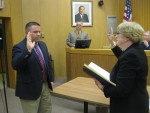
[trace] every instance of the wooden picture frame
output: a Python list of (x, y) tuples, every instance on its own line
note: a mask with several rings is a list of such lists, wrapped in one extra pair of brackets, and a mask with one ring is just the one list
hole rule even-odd
[(72, 26), (76, 26), (76, 22), (82, 21), (83, 22), (83, 26), (92, 26), (93, 24), (92, 19), (93, 21), (92, 17), (93, 13), (92, 15), (92, 1), (81, 2), (77, 1), (72, 1)]

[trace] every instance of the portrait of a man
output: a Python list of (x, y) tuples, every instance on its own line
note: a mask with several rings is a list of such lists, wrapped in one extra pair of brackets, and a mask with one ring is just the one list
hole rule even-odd
[(75, 15), (75, 22), (81, 22), (79, 21), (84, 22), (89, 22), (88, 16), (89, 15), (85, 14), (85, 7), (83, 6), (79, 6), (79, 13)]
[(83, 22), (83, 26), (92, 26), (92, 2), (91, 1), (85, 2), (72, 1), (72, 26), (76, 26), (76, 23), (79, 22)]

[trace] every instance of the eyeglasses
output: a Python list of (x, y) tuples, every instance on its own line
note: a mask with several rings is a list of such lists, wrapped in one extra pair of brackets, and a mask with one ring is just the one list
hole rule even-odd
[(119, 35), (117, 34), (122, 34), (118, 32), (115, 34)]
[(115, 35), (114, 36), (121, 34), (122, 33), (117, 32), (113, 34)]

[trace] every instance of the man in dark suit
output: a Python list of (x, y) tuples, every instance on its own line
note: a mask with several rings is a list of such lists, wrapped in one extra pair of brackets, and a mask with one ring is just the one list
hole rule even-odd
[(145, 31), (144, 33), (143, 40), (140, 44), (144, 50), (150, 50), (150, 36), (149, 31)]
[(50, 62), (51, 58), (45, 43), (41, 41), (39, 41), (40, 36), (41, 38), (40, 28), (40, 24), (36, 22), (30, 22), (26, 24), (25, 30), (26, 34), (25, 39), (24, 39), (13, 47), (12, 52), (12, 67), (17, 71), (16, 90), (16, 94), (20, 99), (21, 103), (24, 113), (51, 113), (51, 101), (50, 88), (52, 91), (52, 86), (51, 82), (53, 82), (53, 76), (52, 67)]
[(89, 22), (88, 16), (89, 15), (85, 14), (85, 7), (84, 6), (80, 6), (79, 9), (79, 13), (75, 15), (75, 22)]

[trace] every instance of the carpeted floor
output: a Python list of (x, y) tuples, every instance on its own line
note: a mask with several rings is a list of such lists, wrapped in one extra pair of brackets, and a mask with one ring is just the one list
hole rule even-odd
[[(84, 109), (84, 104), (82, 103), (70, 100), (57, 97), (52, 96), (52, 113), (83, 113)], [(6, 89), (6, 94), (8, 109), (8, 113), (23, 113), (19, 99), (15, 95), (15, 89), (7, 88)], [(0, 90), (0, 113), (7, 113), (5, 101), (4, 90), (2, 87)], [(60, 85), (66, 81), (66, 79), (64, 78), (59, 78), (55, 80), (55, 81), (54, 87), (58, 87), (56, 86)], [(96, 110), (95, 105), (89, 105), (89, 113), (96, 113)]]

